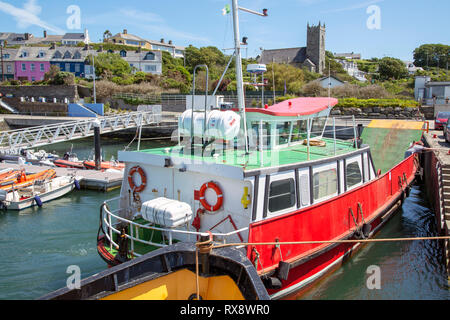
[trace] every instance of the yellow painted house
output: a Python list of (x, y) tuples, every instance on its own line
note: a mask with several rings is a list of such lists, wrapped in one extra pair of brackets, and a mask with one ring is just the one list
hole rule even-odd
[(150, 42), (146, 40), (135, 35), (129, 34), (128, 33), (126, 29), (124, 29), (122, 33), (118, 33), (115, 35), (107, 39), (107, 41), (116, 44), (131, 46), (140, 47), (148, 50), (152, 49)]
[(170, 53), (173, 57), (178, 58), (183, 58), (185, 48), (180, 46), (176, 46), (170, 41), (166, 43), (163, 38), (159, 41), (147, 40), (135, 35), (129, 34), (125, 28), (122, 33), (118, 33), (115, 35), (106, 39), (105, 41), (108, 42), (121, 45), (140, 47), (143, 49), (152, 50), (166, 51)]

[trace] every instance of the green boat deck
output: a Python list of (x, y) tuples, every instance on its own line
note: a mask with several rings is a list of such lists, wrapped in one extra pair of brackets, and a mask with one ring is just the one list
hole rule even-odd
[[(221, 149), (213, 156), (207, 156), (203, 157), (196, 155), (191, 155), (189, 150), (184, 150), (182, 146), (176, 146), (169, 148), (162, 148), (142, 150), (140, 152), (168, 157), (168, 155), (182, 159), (196, 160), (208, 163), (224, 164), (230, 166), (241, 167), (247, 170), (260, 169), (275, 166), (285, 165), (308, 161), (308, 149), (306, 145), (296, 144), (275, 150), (251, 151), (246, 155), (244, 150), (227, 149), (224, 153)], [(328, 158), (334, 154), (335, 146), (333, 139), (324, 138), (325, 146), (310, 146), (309, 160), (318, 160)], [(336, 155), (340, 155), (357, 150), (353, 147), (353, 141), (348, 141), (336, 140)]]
[(380, 169), (382, 173), (386, 173), (392, 168), (404, 159), (405, 152), (409, 147), (413, 141), (419, 141), (423, 134), (423, 121), (382, 120), (373, 120), (363, 131), (361, 137), (364, 144), (368, 144), (371, 148), (371, 152), (376, 170)]

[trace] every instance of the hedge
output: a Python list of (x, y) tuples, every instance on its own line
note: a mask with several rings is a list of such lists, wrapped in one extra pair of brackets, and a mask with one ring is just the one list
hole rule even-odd
[(417, 108), (419, 105), (419, 103), (413, 100), (393, 99), (363, 99), (349, 98), (339, 99), (337, 107), (350, 108), (354, 108), (377, 107), (392, 107), (397, 108), (395, 107), (406, 108)]
[[(343, 99), (338, 99), (339, 101), (336, 107), (351, 108), (379, 107), (390, 107), (397, 108), (395, 107), (408, 108), (417, 108), (419, 105), (419, 103), (413, 100), (395, 99), (368, 99), (346, 98), (341, 98)], [(289, 96), (276, 97), (276, 102), (278, 103), (290, 99), (297, 98), (294, 96), (287, 95)]]

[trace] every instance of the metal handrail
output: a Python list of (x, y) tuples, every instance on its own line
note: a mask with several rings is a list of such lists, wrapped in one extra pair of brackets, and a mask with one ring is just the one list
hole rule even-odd
[(28, 148), (41, 146), (59, 142), (73, 140), (87, 137), (93, 135), (93, 122), (99, 119), (102, 133), (117, 131), (139, 126), (160, 123), (160, 114), (150, 111), (146, 112), (135, 112), (119, 115), (97, 118), (92, 118), (88, 120), (83, 120), (73, 121), (16, 130), (5, 131), (0, 134), (0, 149), (23, 148)]
[[(136, 256), (141, 256), (133, 251), (135, 241), (143, 244), (156, 246), (159, 247), (165, 247), (167, 244), (143, 240), (131, 234), (132, 228), (139, 228), (156, 231), (167, 232), (168, 234), (169, 245), (172, 244), (173, 235), (180, 234), (186, 234), (194, 236), (209, 236), (208, 232), (189, 231), (167, 228), (156, 227), (151, 225), (146, 225), (140, 224), (114, 214), (118, 212), (122, 209), (110, 210), (107, 204), (108, 203), (116, 200), (125, 199), (125, 197), (116, 197), (106, 201), (102, 207), (102, 221), (106, 227), (107, 231), (105, 235), (110, 244), (112, 250), (112, 246), (119, 249), (119, 245), (113, 240), (113, 232), (117, 234), (122, 234), (119, 230), (115, 228), (112, 222), (112, 217), (118, 221), (128, 224), (130, 227), (130, 234), (125, 234), (126, 237), (131, 240), (132, 254)], [(212, 233), (211, 231), (212, 236), (220, 237), (224, 239), (244, 231), (248, 230), (248, 226), (240, 229), (226, 233)]]

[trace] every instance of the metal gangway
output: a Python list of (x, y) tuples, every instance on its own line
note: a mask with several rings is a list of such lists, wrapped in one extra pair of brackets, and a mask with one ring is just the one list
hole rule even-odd
[(139, 112), (132, 112), (124, 114), (104, 117), (91, 118), (84, 120), (71, 121), (22, 129), (6, 131), (0, 132), (0, 153), (7, 154), (16, 154), (22, 149), (32, 148), (67, 141), (85, 138), (94, 135), (94, 123), (99, 122), (100, 124), (101, 134), (108, 133), (133, 128), (137, 128), (149, 125), (159, 125), (162, 117), (160, 112), (150, 111), (143, 111)]

